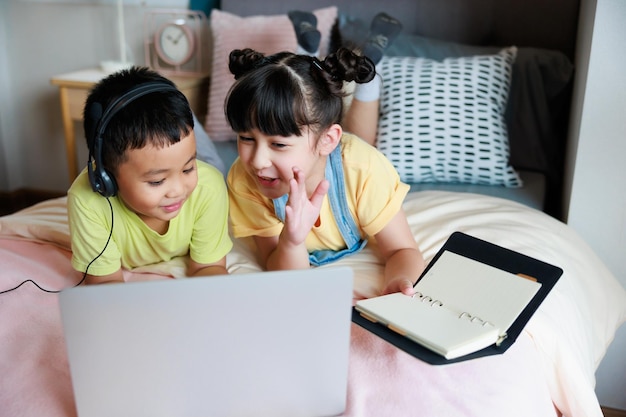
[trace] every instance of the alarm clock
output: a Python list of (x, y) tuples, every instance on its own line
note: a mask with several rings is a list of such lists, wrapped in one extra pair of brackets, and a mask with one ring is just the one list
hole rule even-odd
[(196, 42), (195, 35), (186, 23), (185, 19), (181, 19), (163, 24), (154, 34), (154, 43), (157, 56), (166, 63), (175, 66), (179, 66), (186, 63), (196, 52)]
[(144, 21), (144, 46), (147, 66), (166, 75), (191, 75), (206, 74), (206, 49), (204, 45), (204, 41), (208, 25), (205, 12), (182, 9), (166, 9), (148, 11)]

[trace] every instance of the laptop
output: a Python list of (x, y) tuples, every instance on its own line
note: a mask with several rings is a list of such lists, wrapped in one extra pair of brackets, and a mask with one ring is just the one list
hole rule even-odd
[(160, 417), (229, 417), (234, 416), (311, 417), (334, 416), (344, 412), (346, 404), (352, 299), (353, 272), (349, 267), (324, 267), (295, 271), (263, 272), (225, 276), (85, 286), (65, 290), (58, 296), (78, 417)]

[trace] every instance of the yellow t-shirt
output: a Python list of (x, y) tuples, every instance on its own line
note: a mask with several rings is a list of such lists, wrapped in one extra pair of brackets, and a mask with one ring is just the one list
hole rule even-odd
[[(351, 213), (361, 232), (361, 238), (371, 237), (381, 231), (400, 209), (403, 201), (409, 189), (408, 185), (401, 182), (398, 173), (388, 159), (375, 148), (354, 135), (344, 133), (341, 141), (342, 161), (344, 172), (347, 202)], [(230, 216), (234, 237), (259, 236), (267, 237), (279, 235), (284, 224), (276, 217), (272, 200), (262, 195), (255, 185), (254, 181), (246, 172), (241, 162), (238, 158), (230, 169), (227, 179), (230, 199)], [(321, 209), (319, 226), (315, 226), (307, 236), (306, 245), (309, 252), (326, 249), (340, 250), (345, 248), (345, 243), (335, 222), (327, 196), (325, 196)]]
[(89, 265), (104, 248), (111, 229), (112, 214), (107, 199), (92, 190), (85, 169), (77, 178), (68, 191), (68, 212), (72, 249), (72, 266), (77, 270), (83, 272), (88, 268), (88, 274), (99, 276), (114, 273), (121, 267), (130, 269), (170, 260), (176, 257), (188, 255), (196, 262), (204, 264), (216, 262), (227, 254), (232, 248), (232, 242), (228, 232), (228, 200), (226, 186), (221, 172), (202, 161), (197, 161), (198, 175), (198, 184), (175, 218), (170, 221), (168, 231), (161, 235), (150, 228), (117, 197), (109, 198), (113, 211), (113, 228), (111, 239), (102, 255)]

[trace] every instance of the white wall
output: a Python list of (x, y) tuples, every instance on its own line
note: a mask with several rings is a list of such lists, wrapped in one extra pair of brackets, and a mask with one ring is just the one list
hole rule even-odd
[[(0, 191), (11, 191), (23, 188), (65, 192), (71, 183), (68, 177), (60, 104), (57, 87), (50, 84), (50, 78), (59, 74), (98, 66), (102, 60), (119, 59), (119, 44), (117, 34), (117, 13), (116, 0), (0, 0)], [(144, 65), (143, 44), (143, 20), (145, 11), (155, 7), (181, 7), (188, 4), (188, 0), (125, 0), (124, 15), (127, 41), (135, 63)], [(79, 155), (86, 154), (81, 125), (76, 125)]]
[[(566, 207), (567, 223), (586, 240), (622, 284), (626, 288), (626, 53), (626, 0), (582, 0), (581, 19), (579, 30), (573, 110), (571, 120), (566, 191)], [(626, 410), (626, 325), (623, 325), (597, 372), (597, 393), (601, 404)]]

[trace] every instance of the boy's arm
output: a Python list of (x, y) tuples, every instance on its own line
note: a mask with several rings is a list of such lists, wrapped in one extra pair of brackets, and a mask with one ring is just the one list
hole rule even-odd
[(194, 197), (188, 202), (191, 212), (179, 223), (178, 227), (188, 228), (192, 230), (188, 243), (189, 247), (189, 257), (185, 275), (190, 277), (224, 275), (228, 274), (226, 267), (226, 257), (233, 245), (232, 240), (229, 234), (228, 223), (229, 206), (228, 193), (222, 174), (214, 167), (212, 167), (201, 161), (197, 161), (198, 173), (198, 184), (194, 192)]
[[(87, 182), (86, 174), (82, 173), (76, 180), (68, 192), (67, 204), (68, 208), (68, 220), (71, 240), (72, 258), (72, 265), (82, 279), (85, 270), (86, 272), (84, 283), (88, 285), (95, 284), (124, 282), (123, 274), (119, 261), (115, 262), (119, 255), (115, 241), (112, 235), (113, 208), (109, 199), (105, 199), (99, 196), (92, 197), (94, 194)], [(105, 275), (95, 275), (88, 273), (94, 270), (97, 265), (100, 272), (116, 271)], [(102, 268), (103, 260), (106, 266)]]
[(407, 295), (414, 294), (413, 285), (424, 269), (424, 261), (423, 256), (416, 243), (409, 226), (404, 211), (400, 210), (391, 220), (375, 237), (382, 255), (385, 260), (385, 268), (384, 272), (385, 286), (383, 290), (383, 294), (398, 292), (402, 292)]
[(229, 274), (226, 268), (226, 255), (215, 263), (207, 264), (201, 264), (194, 261), (190, 258), (187, 270), (187, 276), (206, 276), (225, 275)]
[(112, 274), (105, 275), (101, 276), (97, 276), (89, 274), (87, 274), (85, 280), (85, 284), (90, 285), (94, 284), (113, 283), (117, 283), (124, 282), (123, 274), (121, 268), (119, 270)]

